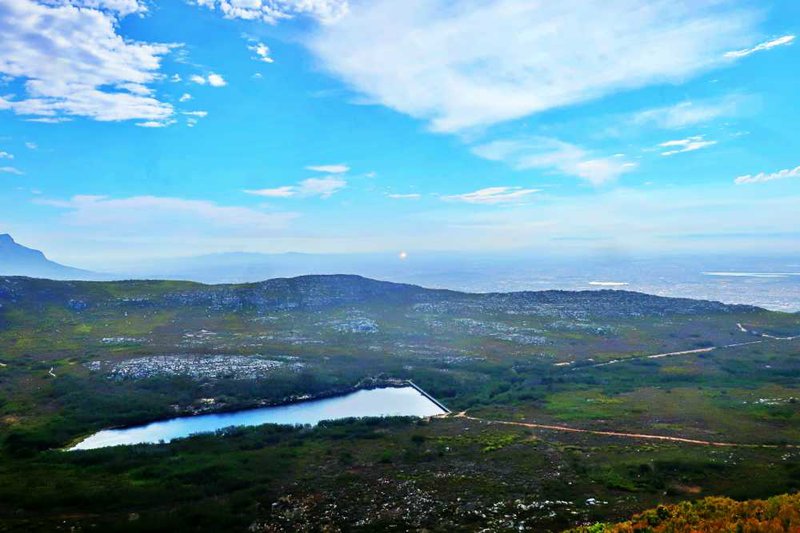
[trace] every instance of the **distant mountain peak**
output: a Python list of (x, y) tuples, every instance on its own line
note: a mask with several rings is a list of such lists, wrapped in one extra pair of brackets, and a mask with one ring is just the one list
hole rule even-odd
[(16, 242), (11, 235), (6, 233), (7, 234), (0, 234), (0, 261), (0, 265), (2, 265), (6, 262), (16, 260), (22, 257), (39, 257), (45, 260), (47, 259), (41, 251), (26, 247)]
[(0, 275), (17, 275), (33, 277), (59, 279), (85, 279), (91, 276), (90, 272), (62, 265), (47, 259), (43, 252), (22, 245), (16, 242), (9, 233), (0, 234)]

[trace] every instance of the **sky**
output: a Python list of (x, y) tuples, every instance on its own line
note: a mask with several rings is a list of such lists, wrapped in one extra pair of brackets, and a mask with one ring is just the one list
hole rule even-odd
[(619, 251), (630, 253), (799, 253), (800, 241), (800, 3), (793, 0), (561, 0), (41, 0), (0, 0), (0, 230), (66, 264), (97, 269), (134, 261), (232, 251), (337, 253), (524, 250), (550, 254)]

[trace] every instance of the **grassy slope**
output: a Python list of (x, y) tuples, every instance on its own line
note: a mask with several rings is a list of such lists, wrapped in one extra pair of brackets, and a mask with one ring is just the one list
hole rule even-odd
[[(68, 454), (45, 451), (102, 427), (168, 416), (208, 396), (229, 407), (347, 388), (364, 378), (381, 375), (413, 379), (454, 409), (486, 418), (522, 420), (750, 443), (797, 442), (800, 419), (796, 378), (800, 369), (797, 344), (773, 340), (714, 352), (593, 367), (592, 363), (671, 351), (759, 340), (738, 330), (737, 322), (782, 335), (800, 330), (799, 317), (752, 308), (657, 298), (620, 292), (472, 295), (379, 283), (352, 277), (312, 277), (255, 284), (213, 287), (179, 282), (64, 283), (0, 277), (0, 378), (0, 527), (49, 530), (53, 523), (122, 525), (135, 530), (159, 529), (159, 524), (198, 530), (259, 524), (288, 531), (319, 522), (342, 524), (363, 521), (363, 529), (380, 529), (392, 524), (446, 530), (474, 527), (556, 529), (583, 521), (618, 519), (649, 506), (709, 494), (756, 498), (800, 488), (800, 459), (796, 451), (751, 448), (715, 449), (526, 430), (457, 419), (435, 421), (424, 425), (390, 421), (337, 425), (314, 431), (260, 428), (221, 438), (199, 437), (180, 444)], [(108, 364), (145, 355), (218, 353), (295, 357), (306, 366), (299, 372), (279, 372), (259, 380), (163, 378), (117, 381), (87, 367), (93, 360)], [(377, 333), (346, 333), (336, 327), (354, 317), (369, 317), (380, 326)], [(199, 339), (186, 336), (204, 329), (216, 334)], [(130, 338), (120, 343), (103, 342), (108, 337)]]

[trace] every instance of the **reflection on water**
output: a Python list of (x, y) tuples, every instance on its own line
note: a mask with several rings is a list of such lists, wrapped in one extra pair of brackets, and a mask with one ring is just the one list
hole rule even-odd
[(444, 414), (442, 409), (415, 389), (409, 386), (398, 388), (383, 388), (357, 391), (347, 395), (280, 406), (251, 409), (228, 413), (181, 417), (126, 429), (104, 430), (94, 434), (77, 444), (70, 450), (86, 450), (121, 445), (165, 442), (195, 434), (213, 432), (230, 426), (255, 426), (269, 423), (276, 424), (316, 424), (321, 421), (354, 417), (409, 416), (421, 417)]

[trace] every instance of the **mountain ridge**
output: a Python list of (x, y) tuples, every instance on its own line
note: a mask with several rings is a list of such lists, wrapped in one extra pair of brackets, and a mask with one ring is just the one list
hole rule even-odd
[(258, 282), (235, 284), (206, 284), (190, 281), (144, 280), (98, 281), (74, 280), (46, 280), (15, 276), (0, 276), (0, 301), (26, 296), (38, 299), (34, 294), (40, 294), (48, 300), (61, 299), (65, 301), (103, 299), (116, 289), (168, 305), (206, 305), (233, 310), (240, 309), (244, 306), (314, 308), (380, 301), (386, 302), (402, 300), (424, 303), (450, 299), (480, 302), (484, 305), (500, 306), (539, 305), (573, 309), (576, 313), (585, 308), (601, 309), (603, 314), (633, 316), (640, 315), (727, 313), (738, 311), (766, 311), (756, 306), (726, 303), (710, 300), (669, 297), (626, 290), (559, 290), (492, 292), (477, 293), (426, 287), (418, 285), (374, 279), (358, 275), (346, 274), (321, 275), (311, 274), (301, 276), (269, 279)]

